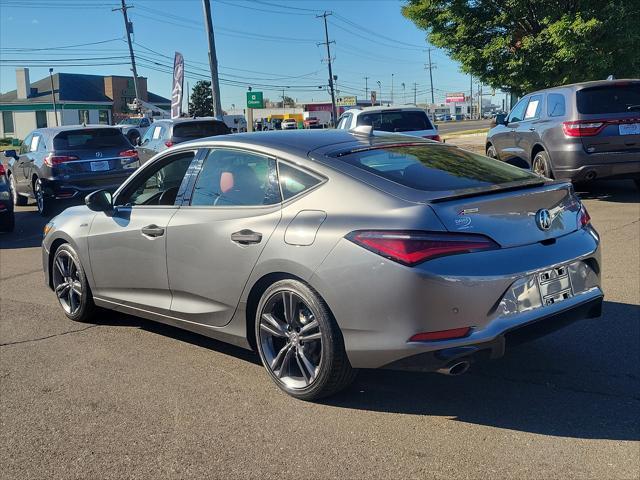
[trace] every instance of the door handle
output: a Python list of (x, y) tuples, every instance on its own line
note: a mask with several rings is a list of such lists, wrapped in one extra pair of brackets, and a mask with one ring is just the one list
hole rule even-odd
[(151, 237), (159, 237), (163, 235), (164, 235), (165, 229), (154, 224), (153, 224), (146, 226), (141, 229), (142, 234)]
[(532, 132), (536, 130), (536, 128), (535, 127), (531, 127), (530, 126), (529, 131), (533, 131)]
[(231, 240), (242, 245), (255, 244), (260, 243), (262, 238), (262, 234), (248, 229), (243, 229), (242, 231), (231, 233)]

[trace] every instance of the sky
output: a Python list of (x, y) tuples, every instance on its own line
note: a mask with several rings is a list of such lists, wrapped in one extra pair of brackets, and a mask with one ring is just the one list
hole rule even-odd
[[(369, 91), (375, 88), (379, 99), (390, 100), (392, 83), (395, 103), (412, 102), (415, 87), (418, 103), (430, 101), (429, 72), (424, 68), (428, 61), (426, 34), (401, 14), (401, 0), (211, 0), (223, 109), (245, 107), (247, 86), (264, 93), (264, 97), (277, 101), (283, 93), (299, 101), (326, 101), (328, 78), (326, 46), (317, 44), (325, 41), (323, 19), (315, 16), (325, 11), (333, 13), (327, 19), (334, 75), (338, 76), (337, 87), (341, 96), (349, 95), (365, 99), (365, 76)], [(119, 7), (119, 0), (0, 0), (0, 93), (15, 89), (15, 67), (29, 65), (31, 82), (47, 77), (49, 66), (56, 72), (125, 75), (131, 74), (122, 13), (111, 9)], [(202, 0), (127, 0), (129, 17), (134, 27), (134, 50), (136, 55), (138, 75), (148, 77), (148, 90), (170, 98), (172, 65), (175, 50), (181, 52), (185, 59), (186, 82), (192, 87), (198, 79), (210, 79)], [(460, 66), (440, 50), (432, 49), (434, 95), (436, 102), (442, 102), (447, 92), (470, 92), (470, 77), (460, 72)]]

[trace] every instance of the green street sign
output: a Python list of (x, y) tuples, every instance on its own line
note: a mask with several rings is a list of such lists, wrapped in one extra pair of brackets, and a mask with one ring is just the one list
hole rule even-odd
[(264, 108), (263, 99), (263, 92), (256, 92), (252, 91), (247, 93), (247, 108), (260, 108), (260, 109)]

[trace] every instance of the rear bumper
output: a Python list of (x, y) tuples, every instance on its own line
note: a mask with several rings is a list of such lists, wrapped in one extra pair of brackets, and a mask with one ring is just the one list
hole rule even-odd
[(472, 342), (464, 345), (448, 347), (403, 358), (382, 367), (386, 369), (430, 372), (445, 368), (461, 361), (473, 362), (484, 359), (498, 359), (504, 355), (506, 348), (542, 337), (567, 326), (581, 319), (596, 318), (601, 317), (602, 309), (603, 295), (600, 289), (596, 289), (572, 305), (552, 313), (547, 313), (533, 320), (526, 320), (507, 327), (493, 338), (485, 341), (477, 338)]
[(566, 150), (558, 150), (549, 152), (551, 158), (552, 168), (556, 178), (561, 179), (569, 179), (575, 181), (590, 180), (598, 178), (634, 178), (640, 176), (640, 152), (587, 153), (581, 144), (569, 144)]
[(634, 178), (640, 178), (640, 159), (637, 160), (603, 164), (595, 164), (585, 165), (577, 168), (567, 169), (556, 168), (554, 172), (557, 179), (569, 179), (573, 181), (583, 181), (599, 179)]
[(95, 191), (104, 189), (113, 192), (136, 170), (131, 169), (126, 171), (126, 173), (120, 173), (82, 178), (65, 178), (55, 177), (47, 179), (42, 179), (44, 192), (47, 197), (57, 199), (70, 199), (86, 195)]

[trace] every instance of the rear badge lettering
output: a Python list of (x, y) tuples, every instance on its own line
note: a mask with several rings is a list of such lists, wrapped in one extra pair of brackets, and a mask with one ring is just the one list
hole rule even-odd
[(459, 229), (466, 229), (471, 228), (472, 219), (469, 217), (460, 217), (456, 219), (455, 220), (455, 224), (458, 230)]

